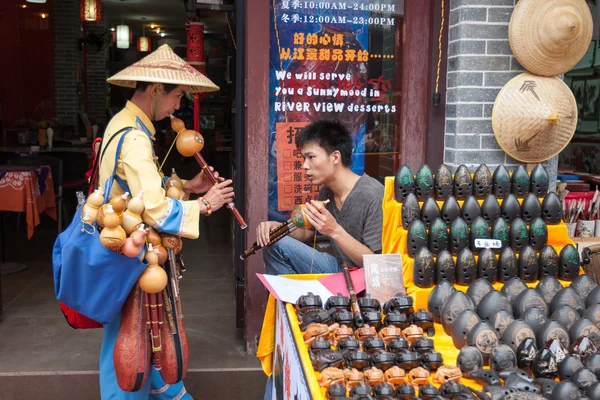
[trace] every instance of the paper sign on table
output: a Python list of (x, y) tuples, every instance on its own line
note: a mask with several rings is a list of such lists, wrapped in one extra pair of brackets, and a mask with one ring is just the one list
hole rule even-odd
[(389, 299), (398, 293), (406, 293), (404, 285), (402, 258), (400, 254), (369, 254), (363, 256), (363, 261), (366, 289), (367, 293), (378, 300), (383, 304)]

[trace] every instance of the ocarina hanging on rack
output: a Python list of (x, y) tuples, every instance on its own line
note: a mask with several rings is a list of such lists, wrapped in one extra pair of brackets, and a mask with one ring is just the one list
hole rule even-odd
[(529, 243), (536, 251), (540, 251), (548, 242), (548, 231), (546, 223), (539, 217), (536, 217), (531, 223), (529, 230)]
[(456, 255), (464, 248), (468, 247), (469, 243), (469, 232), (467, 223), (461, 218), (457, 217), (452, 223), (450, 227), (449, 245), (451, 253), (454, 255)]
[(522, 204), (521, 209), (522, 209), (521, 214), (526, 223), (530, 224), (532, 220), (541, 216), (542, 212), (542, 208), (540, 203), (537, 197), (532, 193), (528, 193), (525, 197)]
[(573, 281), (579, 274), (581, 264), (579, 254), (576, 248), (571, 244), (569, 244), (562, 248), (559, 257), (559, 264), (558, 279), (568, 281)]
[(424, 288), (428, 288), (434, 286), (434, 261), (433, 257), (431, 253), (427, 247), (421, 247), (416, 254), (414, 258), (413, 267), (413, 276), (414, 282), (417, 287)]
[(454, 188), (454, 184), (452, 174), (448, 167), (444, 164), (441, 164), (436, 173), (434, 181), (434, 195), (437, 200), (445, 200), (453, 194)]
[(478, 262), (478, 269), (477, 274), (478, 278), (482, 278), (489, 282), (493, 284), (497, 281), (498, 269), (498, 263), (494, 251), (490, 249), (485, 248), (480, 251)]
[(528, 245), (529, 241), (527, 227), (526, 223), (520, 218), (516, 218), (511, 222), (510, 233), (510, 237), (511, 247), (516, 253), (520, 253), (523, 248)]
[(530, 177), (530, 192), (534, 194), (535, 196), (540, 197), (544, 196), (548, 192), (549, 186), (549, 176), (546, 170), (543, 165), (539, 164), (532, 170)]
[(444, 202), (441, 211), (441, 217), (448, 226), (457, 218), (461, 216), (461, 210), (459, 204), (454, 196), (450, 195)]
[(177, 188), (175, 189), (179, 190), (182, 194), (184, 190), (184, 186), (182, 181), (178, 176), (176, 173), (175, 168), (172, 168), (172, 173), (168, 180), (166, 182), (166, 186), (167, 188), (171, 187), (171, 182), (173, 182), (173, 185)]
[(469, 225), (478, 217), (481, 215), (481, 211), (480, 206), (477, 200), (474, 196), (470, 195), (466, 199), (463, 204), (461, 210), (461, 216), (467, 223)]
[(511, 189), (513, 194), (518, 197), (522, 198), (529, 192), (529, 188), (530, 184), (529, 176), (525, 168), (520, 164), (513, 172), (511, 180)]
[(140, 225), (142, 225), (143, 221), (141, 214), (143, 213), (145, 208), (142, 196), (143, 194), (143, 190), (140, 190), (136, 196), (129, 201), (127, 208), (123, 214), (121, 223), (127, 235), (131, 235), (131, 233), (137, 230)]
[(560, 223), (562, 219), (562, 205), (560, 200), (557, 194), (553, 192), (548, 192), (545, 196), (542, 203), (542, 216), (546, 223), (550, 225), (555, 225)]
[(520, 218), (521, 214), (521, 207), (515, 195), (511, 193), (511, 194), (507, 195), (503, 201), (501, 206), (502, 218), (510, 225), (515, 218)]
[(419, 203), (415, 194), (411, 192), (404, 199), (401, 209), (401, 215), (402, 225), (404, 229), (408, 229), (408, 226), (415, 220), (419, 220), (420, 216), (420, 208)]
[(148, 266), (141, 275), (138, 281), (139, 286), (144, 292), (152, 294), (161, 292), (166, 287), (168, 280), (165, 270), (158, 265), (158, 254), (155, 253), (151, 244), (149, 244), (147, 253), (146, 254), (146, 259), (148, 262)]
[(490, 239), (491, 235), (490, 228), (488, 224), (485, 219), (480, 216), (473, 221), (471, 225), (470, 236), (470, 247), (474, 254), (480, 254), (481, 249), (476, 246), (478, 239)]
[(473, 181), (471, 177), (470, 173), (468, 169), (465, 165), (460, 165), (456, 171), (454, 175), (454, 195), (458, 200), (465, 199), (473, 193)]
[(442, 219), (438, 217), (432, 223), (429, 228), (429, 248), (433, 255), (436, 256), (443, 250), (448, 250), (448, 238), (449, 234), (447, 226)]
[(162, 240), (160, 235), (157, 231), (150, 227), (147, 236), (147, 242), (152, 245), (159, 258), (158, 263), (159, 265), (163, 265), (167, 259), (168, 255), (166, 249), (162, 245)]
[(425, 226), (421, 221), (417, 219), (412, 222), (408, 227), (407, 244), (407, 252), (408, 256), (412, 258), (416, 255), (420, 248), (424, 247), (428, 247), (428, 239), (427, 232)]
[(100, 234), (100, 240), (103, 246), (118, 253), (123, 245), (126, 236), (125, 232), (120, 225), (120, 221), (111, 204), (108, 204), (104, 218), (105, 227)]
[(488, 194), (485, 199), (481, 206), (481, 214), (484, 219), (491, 225), (498, 219), (500, 219), (501, 215), (501, 209), (500, 205), (498, 201), (494, 195)]
[(416, 194), (420, 202), (429, 197), (433, 197), (434, 181), (431, 169), (427, 165), (423, 165), (419, 170), (416, 175), (416, 185), (415, 183)]
[(492, 233), (491, 238), (496, 239), (501, 241), (502, 248), (508, 247), (510, 245), (509, 234), (509, 228), (507, 222), (502, 218), (497, 218), (492, 227)]
[(493, 194), (499, 199), (504, 199), (510, 193), (511, 185), (511, 180), (510, 175), (508, 171), (505, 166), (501, 164), (495, 170), (493, 176)]
[(398, 171), (395, 178), (394, 191), (394, 197), (397, 202), (403, 202), (409, 193), (414, 193), (415, 189), (415, 182), (413, 173), (411, 169), (406, 165), (402, 165)]
[(457, 258), (456, 267), (456, 283), (460, 285), (469, 285), (474, 282), (477, 276), (477, 267), (474, 256), (469, 248), (465, 248), (460, 251)]
[(475, 196), (479, 199), (483, 199), (487, 197), (492, 191), (492, 176), (490, 171), (486, 164), (481, 164), (477, 169), (474, 174), (474, 179), (473, 177), (474, 185), (474, 192)]
[(439, 285), (442, 281), (446, 281), (453, 284), (455, 282), (456, 270), (454, 260), (451, 254), (448, 250), (443, 250), (438, 253), (436, 261), (436, 265), (435, 280)]
[(88, 222), (91, 226), (95, 221), (100, 208), (104, 202), (104, 197), (100, 189), (96, 189), (94, 192), (89, 195), (83, 207), (82, 211), (82, 215), (88, 214), (89, 218)]
[(538, 280), (539, 260), (535, 249), (531, 246), (526, 245), (522, 250), (519, 256), (519, 277), (524, 281), (529, 283), (534, 282)]
[(440, 217), (441, 212), (439, 207), (437, 203), (433, 197), (428, 197), (425, 201), (421, 209), (421, 214), (420, 216), (421, 220), (425, 225), (428, 230), (431, 224), (435, 219)]

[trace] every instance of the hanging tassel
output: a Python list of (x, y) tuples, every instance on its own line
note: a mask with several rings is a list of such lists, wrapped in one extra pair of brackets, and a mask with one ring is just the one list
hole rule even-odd
[(199, 94), (195, 93), (197, 94), (194, 94), (194, 130), (198, 132), (200, 132), (200, 101)]

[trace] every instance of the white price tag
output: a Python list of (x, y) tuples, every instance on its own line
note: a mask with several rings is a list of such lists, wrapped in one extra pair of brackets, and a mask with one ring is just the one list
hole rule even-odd
[(502, 245), (501, 240), (495, 239), (475, 239), (475, 247), (478, 248), (493, 248), (498, 249), (502, 247)]

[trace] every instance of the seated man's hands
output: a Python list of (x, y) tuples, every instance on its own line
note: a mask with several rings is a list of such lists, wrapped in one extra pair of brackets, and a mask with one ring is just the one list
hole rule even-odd
[(276, 227), (282, 223), (274, 221), (266, 221), (259, 224), (256, 230), (256, 241), (259, 246), (264, 247), (269, 243), (270, 233)]
[(306, 217), (316, 230), (323, 235), (331, 237), (337, 230), (339, 226), (332, 214), (321, 204), (315, 200), (311, 200), (311, 202), (306, 204), (306, 206), (304, 210)]

